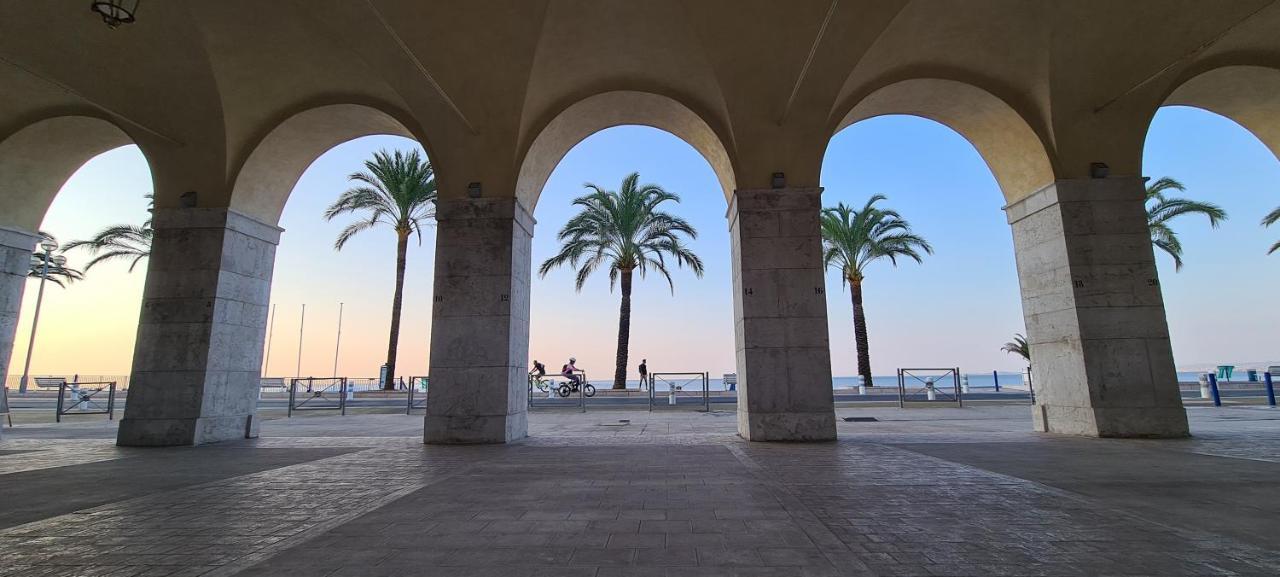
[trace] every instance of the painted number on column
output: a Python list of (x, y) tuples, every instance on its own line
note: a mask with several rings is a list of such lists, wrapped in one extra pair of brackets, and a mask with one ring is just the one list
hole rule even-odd
[(744, 290), (744, 294), (749, 296), (753, 294), (753, 289), (751, 288), (745, 288)]
[(1074, 288), (1082, 288), (1086, 285), (1085, 284), (1083, 280), (1073, 280), (1072, 283)]
[(815, 287), (814, 290), (814, 294), (817, 295), (821, 295), (825, 294), (825, 288), (821, 287)]
[(500, 301), (503, 302), (509, 302), (509, 294), (501, 294), (500, 297)]
[(1147, 279), (1147, 286), (1153, 286), (1151, 287), (1159, 286), (1159, 280), (1155, 278), (1150, 278), (1152, 279)]
[(439, 302), (444, 302), (444, 297), (441, 295), (437, 295), (433, 297), (434, 302), (440, 303)]

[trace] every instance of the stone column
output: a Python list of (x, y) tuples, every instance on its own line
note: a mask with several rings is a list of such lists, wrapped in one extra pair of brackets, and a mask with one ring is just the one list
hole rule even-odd
[(39, 238), (28, 232), (0, 226), (0, 386), (4, 386), (3, 378), (10, 372), (10, 364), (24, 290), (30, 268), (31, 256)]
[(439, 202), (437, 213), (438, 226), (430, 355), (430, 382), (425, 420), (424, 442), (445, 444), (504, 443), (527, 436), (527, 374), (532, 233), (535, 220), (516, 199), (459, 199)]
[(836, 434), (820, 229), (821, 188), (794, 189), (737, 190), (728, 212), (732, 248), (734, 304), (738, 379), (738, 427), (740, 436), (753, 441), (814, 441), (835, 440)]
[(1144, 181), (1138, 177), (1059, 181), (1006, 208), (1013, 233), (1028, 338), (1035, 377), (1034, 423), (1037, 431), (1103, 437), (1182, 437), (1189, 433), (1177, 383), (1164, 307), (1144, 207)]
[(225, 209), (160, 209), (154, 213), (155, 236), (149, 262), (125, 414), (118, 431), (118, 444), (128, 446), (195, 445), (257, 436), (256, 404), (275, 251), (281, 229)]

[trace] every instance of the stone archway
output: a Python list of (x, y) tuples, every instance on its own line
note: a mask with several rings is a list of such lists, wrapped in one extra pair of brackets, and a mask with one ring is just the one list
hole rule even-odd
[(540, 130), (525, 152), (519, 165), (515, 196), (532, 212), (550, 174), (571, 148), (594, 133), (613, 127), (625, 125), (639, 125), (653, 127), (675, 135), (697, 150), (711, 166), (727, 199), (731, 198), (737, 184), (730, 151), (709, 124), (689, 108), (669, 97), (647, 92), (613, 91), (590, 96), (565, 108)]
[(134, 143), (133, 139), (115, 124), (97, 117), (72, 115), (49, 118), (25, 126), (0, 141), (0, 205), (6, 209), (0, 212), (0, 308), (0, 375), (7, 374), (24, 290), (26, 284), (30, 255), (37, 240), (36, 234), (53, 199), (72, 174), (92, 158), (107, 151)]
[(1055, 173), (1052, 158), (1046, 150), (1045, 142), (1024, 117), (1002, 99), (979, 87), (960, 81), (935, 78), (919, 78), (896, 82), (875, 90), (852, 106), (836, 127), (835, 133), (861, 120), (883, 115), (898, 114), (918, 116), (946, 125), (969, 141), (988, 165), (1000, 186), (1007, 202), (1012, 203), (1025, 197), (1053, 182)]
[(356, 104), (333, 104), (308, 109), (288, 117), (277, 125), (258, 142), (235, 173), (230, 202), (230, 209), (265, 223), (274, 224), (278, 221), (290, 193), (303, 173), (320, 155), (341, 143), (365, 136), (391, 135), (418, 139), (399, 119), (377, 108)]

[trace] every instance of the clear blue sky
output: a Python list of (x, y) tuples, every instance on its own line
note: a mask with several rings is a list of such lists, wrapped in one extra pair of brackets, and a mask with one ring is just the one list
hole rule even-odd
[[(976, 151), (961, 136), (934, 122), (902, 116), (868, 119), (834, 137), (823, 166), (824, 203), (861, 204), (869, 194), (882, 193), (937, 249), (923, 264), (873, 265), (865, 286), (875, 373), (890, 375), (897, 366), (956, 365), (967, 371), (1020, 370), (1021, 364), (997, 348), (1023, 327), (1010, 233), (996, 182)], [(1165, 108), (1157, 115), (1148, 138), (1144, 171), (1148, 176), (1174, 176), (1189, 186), (1188, 196), (1220, 203), (1232, 217), (1216, 231), (1200, 219), (1176, 222), (1186, 250), (1184, 271), (1175, 274), (1167, 257), (1157, 255), (1178, 365), (1277, 359), (1276, 336), (1280, 313), (1272, 295), (1280, 281), (1280, 255), (1267, 257), (1264, 251), (1280, 234), (1257, 225), (1262, 215), (1280, 203), (1280, 162), (1245, 130), (1226, 119), (1195, 109)], [(633, 301), (632, 365), (645, 356), (654, 370), (705, 370), (715, 374), (733, 369), (733, 333), (726, 203), (710, 167), (691, 147), (665, 132), (643, 127), (620, 127), (598, 133), (573, 148), (553, 174), (535, 211), (534, 267), (556, 251), (554, 235), (572, 213), (569, 204), (588, 181), (613, 189), (631, 170), (683, 196), (679, 211), (702, 233), (693, 246), (707, 263), (704, 279), (678, 270), (674, 296), (659, 277), (639, 281)], [(339, 373), (373, 376), (385, 350), (394, 256), (392, 233), (386, 230), (363, 233), (338, 254), (330, 246), (342, 223), (324, 223), (320, 211), (347, 186), (345, 177), (377, 148), (408, 148), (417, 144), (397, 137), (369, 137), (338, 146), (319, 158), (301, 179), (283, 214), (272, 301), (278, 305), (268, 374), (292, 374), (297, 361), (300, 305), (308, 303), (301, 372), (320, 376), (332, 373), (339, 301), (345, 303)], [(35, 364), (37, 373), (121, 374), (129, 368), (143, 273), (126, 274), (122, 265), (107, 265), (67, 290), (49, 289)], [(596, 375), (609, 373), (615, 351), (618, 301), (602, 274), (575, 294), (570, 270), (561, 270), (534, 281), (531, 355), (555, 367), (571, 354)], [(86, 237), (105, 225), (143, 219), (149, 180), (144, 158), (132, 146), (95, 158), (73, 177), (52, 207), (43, 227), (64, 239)], [(421, 247), (410, 247), (400, 366), (405, 375), (426, 370), (435, 230), (428, 230)], [(827, 276), (833, 374), (851, 375), (855, 367), (849, 295), (835, 275)], [(30, 285), (13, 358), (22, 359), (35, 291)]]

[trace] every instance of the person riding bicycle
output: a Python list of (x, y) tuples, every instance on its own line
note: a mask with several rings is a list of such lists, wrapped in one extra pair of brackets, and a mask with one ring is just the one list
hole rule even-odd
[(570, 380), (571, 380), (575, 387), (581, 383), (581, 377), (576, 373), (581, 371), (575, 366), (576, 358), (570, 357), (569, 362), (563, 366), (561, 375)]
[(535, 359), (533, 362), (533, 368), (530, 372), (530, 375), (539, 380), (546, 376), (546, 367), (541, 363)]

